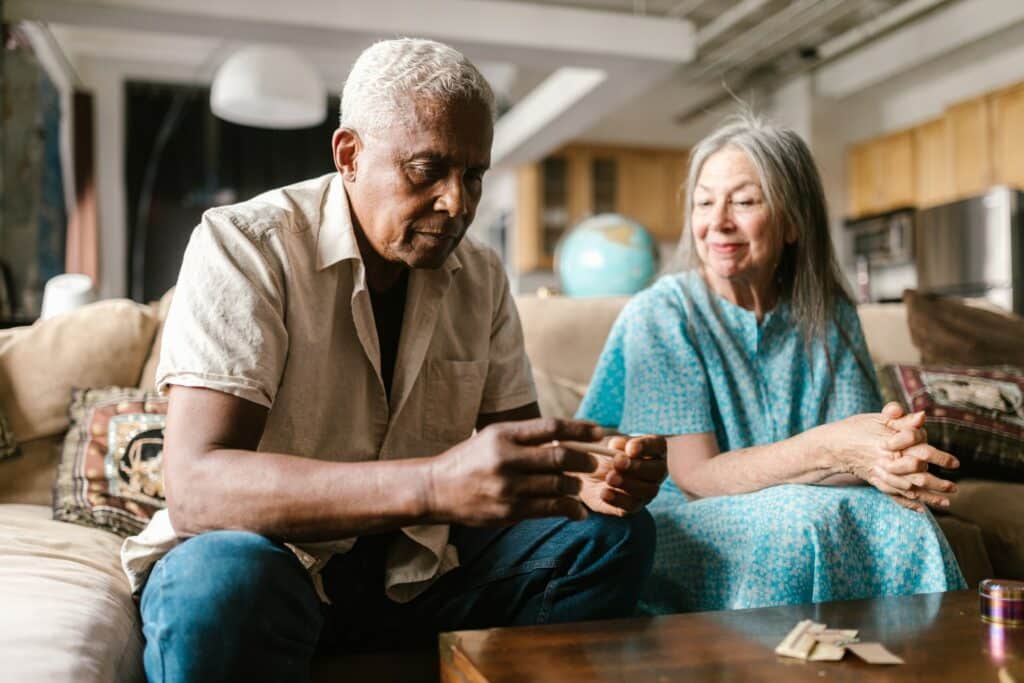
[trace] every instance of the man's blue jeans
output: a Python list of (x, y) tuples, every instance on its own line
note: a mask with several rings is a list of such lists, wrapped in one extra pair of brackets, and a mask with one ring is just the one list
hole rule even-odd
[(288, 548), (251, 532), (220, 531), (199, 535), (176, 547), (155, 565), (142, 596), (141, 609), (145, 639), (145, 669), (150, 681), (309, 680), (311, 659), (318, 649), (335, 651), (414, 647), (431, 642), (438, 631), (561, 622), (628, 616), (634, 609), (642, 583), (651, 569), (655, 539), (652, 517), (644, 510), (622, 519), (592, 513), (583, 523), (557, 519), (529, 520), (504, 529), (480, 529), (452, 526), (451, 541), (459, 551), (460, 564), (410, 603), (398, 604), (386, 598), (383, 588), (383, 558), (389, 534), (361, 538), (350, 553), (334, 557), (323, 571), (324, 587), (333, 604), (321, 604), (306, 572)]

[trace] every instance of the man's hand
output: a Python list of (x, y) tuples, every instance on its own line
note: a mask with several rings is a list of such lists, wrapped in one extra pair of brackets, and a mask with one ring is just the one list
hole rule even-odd
[(578, 499), (582, 482), (570, 473), (590, 473), (599, 465), (593, 456), (550, 445), (552, 440), (597, 441), (604, 431), (595, 425), (581, 421), (538, 418), (532, 420), (491, 424), (472, 437), (431, 460), (424, 495), (429, 517), (441, 522), (457, 523), (469, 526), (486, 526), (510, 524), (523, 519), (556, 516), (579, 520), (587, 516), (587, 509)]
[(604, 445), (624, 452), (613, 457), (595, 454), (591, 454), (597, 464), (593, 471), (575, 475), (580, 481), (580, 498), (592, 511), (615, 516), (623, 516), (634, 512), (653, 500), (667, 474), (666, 454), (667, 450), (666, 440), (660, 436), (641, 436), (637, 437), (613, 436)]

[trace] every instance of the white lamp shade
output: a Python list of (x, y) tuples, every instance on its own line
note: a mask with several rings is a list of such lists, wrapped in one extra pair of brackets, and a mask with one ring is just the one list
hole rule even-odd
[(284, 47), (258, 45), (244, 48), (231, 55), (219, 68), (214, 78), (210, 98), (211, 111), (218, 117), (237, 124), (259, 127), (288, 129), (314, 126), (324, 122), (327, 112), (327, 92), (321, 77), (310, 63), (294, 51)]

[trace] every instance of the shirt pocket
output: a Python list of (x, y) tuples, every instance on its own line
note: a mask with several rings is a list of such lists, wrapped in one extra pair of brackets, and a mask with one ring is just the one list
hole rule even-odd
[(475, 428), (488, 368), (488, 360), (463, 361), (449, 360), (430, 360), (427, 367), (425, 393), (423, 436), (426, 440), (450, 446), (469, 437)]

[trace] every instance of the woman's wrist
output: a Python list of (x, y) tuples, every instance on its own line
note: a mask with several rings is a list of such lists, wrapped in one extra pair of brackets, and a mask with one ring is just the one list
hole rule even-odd
[(805, 441), (801, 445), (810, 456), (812, 467), (827, 477), (842, 474), (853, 474), (853, 469), (850, 463), (843, 457), (844, 453), (843, 449), (837, 446), (836, 439), (830, 424), (825, 424), (811, 429), (798, 436)]

